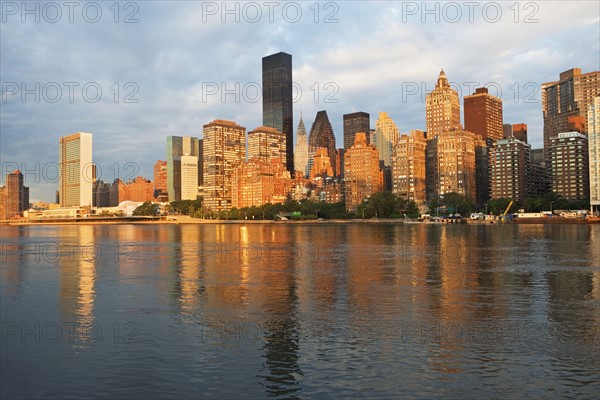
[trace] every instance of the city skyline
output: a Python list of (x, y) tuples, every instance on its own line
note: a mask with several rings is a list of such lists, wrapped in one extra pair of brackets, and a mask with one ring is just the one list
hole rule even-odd
[[(41, 22), (31, 34), (32, 46), (48, 40), (48, 57), (43, 63), (37, 58), (42, 55), (23, 51), (18, 38), (28, 29), (28, 24), (9, 17), (1, 29), (14, 29), (15, 35), (1, 35), (2, 82), (24, 83), (30, 88), (50, 82), (60, 82), (63, 89), (63, 98), (55, 103), (45, 101), (50, 94), (42, 95), (38, 104), (31, 94), (22, 103), (20, 93), (8, 95), (10, 87), (4, 87), (0, 126), (3, 163), (25, 163), (25, 184), (32, 188), (31, 200), (52, 200), (57, 183), (33, 180), (27, 173), (38, 162), (42, 165), (57, 161), (45, 150), (60, 136), (81, 130), (95, 134), (94, 160), (101, 168), (100, 180), (111, 181), (115, 172), (108, 169), (118, 162), (121, 178), (129, 173), (122, 168), (127, 163), (136, 163), (139, 170), (134, 174), (151, 178), (154, 161), (164, 158), (164, 138), (171, 135), (201, 137), (203, 125), (215, 119), (232, 120), (249, 127), (261, 126), (261, 101), (249, 102), (255, 97), (252, 84), (261, 85), (261, 58), (281, 50), (294, 56), (294, 79), (303, 93), (294, 103), (294, 120), (303, 112), (305, 125), (311, 126), (317, 111), (327, 109), (338, 146), (343, 142), (343, 115), (360, 109), (373, 115), (383, 110), (401, 124), (401, 134), (413, 129), (425, 130), (424, 96), (433, 89), (437, 75), (442, 67), (452, 83), (458, 84), (460, 101), (477, 87), (492, 82), (490, 93), (495, 96), (495, 86), (501, 87), (505, 123), (527, 123), (532, 148), (542, 148), (541, 83), (555, 81), (558, 73), (578, 66), (584, 73), (600, 69), (594, 54), (598, 54), (598, 5), (581, 1), (564, 10), (557, 4), (540, 4), (535, 16), (538, 23), (525, 23), (522, 5), (518, 24), (507, 4), (499, 21), (491, 24), (476, 13), (473, 24), (465, 17), (455, 24), (441, 18), (438, 24), (422, 24), (420, 15), (408, 16), (402, 14), (401, 3), (339, 3), (338, 23), (322, 24), (326, 12), (321, 10), (321, 22), (316, 24), (306, 7), (301, 21), (293, 25), (278, 17), (272, 22), (249, 23), (242, 20), (235, 26), (242, 32), (254, 32), (242, 40), (226, 35), (223, 40), (231, 45), (231, 52), (217, 52), (206, 45), (207, 39), (230, 26), (214, 16), (198, 26), (193, 23), (203, 19), (199, 5), (187, 4), (175, 7), (160, 3), (153, 6), (142, 4), (135, 24), (115, 24), (107, 17), (94, 26), (81, 22), (70, 26), (67, 20), (54, 25)], [(64, 82), (80, 82), (79, 90), (88, 82), (96, 82), (104, 93), (98, 103), (85, 102), (78, 90), (71, 104)], [(112, 34), (98, 42), (93, 56), (86, 44), (93, 29), (110, 28)], [(459, 51), (461, 34), (472, 27), (486, 33), (474, 39), (468, 51)], [(221, 83), (235, 88), (235, 82), (246, 88), (246, 96), (229, 95), (222, 101)], [(108, 51), (116, 51), (124, 56), (121, 64), (108, 67), (99, 56)], [(275, 26), (291, 29), (286, 37), (268, 36)], [(154, 35), (143, 36), (164, 18), (160, 40)], [(19, 70), (18, 64), (45, 65), (45, 69)], [(374, 30), (366, 29), (371, 24), (355, 24), (360, 15), (361, 20), (379, 22)], [(203, 49), (206, 61), (200, 65), (192, 60)], [(56, 50), (68, 37), (72, 40), (69, 50)], [(265, 35), (266, 43), (252, 43), (256, 34)], [(495, 39), (498, 47), (492, 52), (482, 51)], [(185, 21), (170, 32), (168, 21)], [(71, 38), (74, 25), (80, 30), (81, 38)], [(235, 50), (240, 62), (232, 64), (229, 56)], [(138, 39), (123, 42), (120, 38), (129, 33)], [(160, 51), (146, 51), (154, 39)], [(218, 92), (208, 96), (212, 82), (217, 84)], [(80, 64), (86, 57), (97, 62)], [(138, 103), (125, 103), (127, 95)], [(192, 67), (181, 70), (182, 63)], [(567, 40), (575, 35), (580, 41)], [(357, 26), (354, 30), (343, 29), (349, 26)]]

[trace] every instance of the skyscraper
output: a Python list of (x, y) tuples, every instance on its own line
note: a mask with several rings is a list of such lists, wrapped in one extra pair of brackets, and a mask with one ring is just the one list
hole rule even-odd
[(283, 52), (267, 56), (262, 58), (262, 72), (263, 126), (272, 127), (285, 134), (286, 140), (286, 168), (292, 175), (294, 171), (293, 136), (293, 119), (292, 66), (292, 56)]
[(273, 128), (261, 126), (248, 133), (248, 158), (249, 160), (257, 158), (266, 161), (274, 159), (280, 160), (283, 165), (286, 165), (286, 139), (283, 133)]
[(154, 165), (154, 197), (159, 199), (159, 196), (164, 196), (167, 192), (167, 162), (163, 160), (158, 160)]
[(325, 110), (317, 112), (315, 120), (311, 128), (309, 138), (309, 154), (315, 155), (316, 148), (321, 147), (327, 149), (327, 154), (329, 157), (333, 171), (336, 171), (336, 153), (335, 138), (331, 124), (328, 118), (327, 112)]
[(452, 192), (465, 196), (472, 202), (477, 200), (476, 178), (476, 152), (482, 141), (480, 137), (462, 129), (458, 129), (450, 130), (429, 140), (427, 144), (427, 187), (428, 199), (436, 199)]
[(296, 171), (301, 171), (304, 177), (308, 174), (307, 168), (308, 166), (308, 142), (307, 135), (304, 123), (301, 114), (296, 136), (296, 142), (294, 150), (294, 154), (295, 168)]
[(399, 130), (393, 120), (389, 117), (387, 112), (380, 112), (376, 123), (375, 134), (371, 143), (374, 144), (378, 151), (379, 155), (379, 159), (383, 164), (385, 166), (391, 166), (392, 162), (393, 150), (399, 135)]
[(589, 170), (588, 139), (586, 135), (578, 132), (561, 132), (557, 136), (550, 139), (550, 147), (551, 183), (552, 191), (570, 200), (581, 200), (589, 198)]
[(596, 211), (600, 211), (600, 96), (596, 96), (588, 108), (587, 121), (588, 137), (589, 161), (590, 200), (591, 208)]
[(495, 199), (502, 198), (509, 198), (515, 200), (523, 201), (529, 195), (528, 190), (528, 174), (530, 163), (530, 145), (518, 139), (512, 137), (497, 141), (491, 151), (491, 198)]
[(431, 138), (444, 132), (460, 126), (460, 108), (459, 97), (457, 91), (451, 88), (447, 78), (443, 70), (441, 70), (434, 90), (426, 95), (426, 129), (428, 137)]
[(503, 138), (502, 100), (489, 94), (487, 88), (476, 88), (475, 93), (464, 97), (464, 129), (479, 135), (485, 140), (488, 139), (498, 140)]
[(423, 204), (426, 199), (426, 151), (427, 141), (424, 132), (419, 130), (411, 130), (409, 135), (404, 135), (400, 136), (394, 149), (394, 155), (392, 163), (392, 192), (405, 199), (414, 201), (418, 204)]
[(586, 121), (588, 107), (593, 101), (594, 97), (600, 95), (600, 71), (582, 74), (580, 68), (573, 68), (559, 74), (559, 80), (542, 84), (542, 99), (544, 130), (544, 149), (547, 162), (551, 159), (550, 148), (550, 140), (562, 132), (573, 131), (572, 123), (582, 123), (581, 133), (587, 134)]
[(67, 136), (61, 137), (59, 141), (59, 177), (60, 203), (61, 207), (69, 207), (92, 206), (93, 183), (95, 179), (95, 168), (92, 163), (92, 133), (79, 132)]
[(198, 196), (199, 183), (198, 178), (198, 157), (187, 154), (181, 155), (181, 200), (196, 200)]
[(360, 132), (364, 132), (366, 135), (367, 143), (371, 143), (370, 130), (370, 117), (369, 113), (363, 112), (356, 112), (352, 113), (343, 115), (343, 125), (344, 149), (348, 149), (354, 144), (354, 140), (356, 133)]
[(234, 172), (246, 159), (246, 148), (245, 144), (246, 128), (232, 121), (220, 120), (215, 120), (203, 126), (203, 148), (204, 170), (204, 207), (213, 211), (230, 210), (232, 202), (232, 179)]
[(24, 181), (22, 173), (18, 170), (15, 170), (5, 176), (5, 186), (1, 186), (0, 197), (1, 197), (0, 201), (3, 205), (0, 209), (0, 219), (9, 219), (23, 214), (23, 212), (29, 208), (29, 188), (23, 185)]
[(344, 169), (345, 173), (345, 194), (346, 206), (348, 210), (354, 211), (360, 203), (374, 193), (382, 190), (382, 175), (379, 166), (379, 155), (376, 148), (372, 145), (367, 143), (365, 133), (360, 132), (356, 134), (354, 145), (346, 151), (344, 158), (345, 165)]
[[(202, 171), (202, 150), (200, 146), (201, 142), (198, 138), (192, 137), (167, 136), (167, 189), (169, 202), (182, 200), (182, 178), (189, 182), (189, 177), (182, 175), (181, 156), (192, 156), (197, 158), (197, 167), (198, 171), (196, 172), (197, 186), (202, 186), (202, 176), (200, 175)], [(189, 165), (187, 165), (186, 171), (189, 171)], [(187, 163), (191, 161), (188, 158)]]

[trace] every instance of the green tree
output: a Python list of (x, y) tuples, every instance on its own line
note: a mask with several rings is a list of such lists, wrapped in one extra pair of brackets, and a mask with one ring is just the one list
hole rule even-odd
[(134, 210), (133, 213), (134, 216), (153, 216), (158, 215), (159, 211), (159, 205), (155, 203), (152, 203), (148, 201), (146, 201), (141, 205)]
[(432, 199), (429, 203), (429, 214), (432, 215), (436, 215), (440, 206), (438, 199)]
[(194, 200), (180, 200), (171, 202), (170, 205), (174, 213), (178, 214), (187, 215), (194, 215), (196, 210), (200, 209), (202, 206), (202, 198)]
[(444, 194), (443, 203), (446, 207), (449, 213), (460, 213), (461, 215), (465, 215), (470, 214), (475, 207), (466, 197), (460, 194), (453, 192)]

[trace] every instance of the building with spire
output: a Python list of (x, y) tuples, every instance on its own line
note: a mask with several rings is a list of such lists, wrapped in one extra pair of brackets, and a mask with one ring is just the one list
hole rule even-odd
[(387, 112), (380, 112), (376, 123), (375, 134), (372, 142), (378, 150), (379, 159), (385, 167), (392, 165), (393, 149), (397, 141), (399, 134), (399, 130), (395, 123), (389, 116)]
[(428, 137), (433, 137), (460, 126), (460, 106), (458, 92), (451, 87), (442, 68), (440, 73), (434, 90), (426, 95), (426, 129)]
[(294, 149), (294, 155), (295, 171), (301, 171), (304, 177), (308, 175), (307, 166), (308, 168), (308, 143), (306, 129), (303, 121), (302, 114), (300, 114), (300, 119), (299, 124), (297, 130), (296, 139), (296, 143)]
[(333, 171), (336, 171), (336, 151), (335, 138), (331, 123), (328, 118), (327, 112), (325, 110), (317, 112), (317, 114), (314, 122), (312, 125), (308, 141), (309, 149), (309, 159), (311, 154), (314, 156), (318, 147), (321, 147), (327, 149), (327, 154), (329, 157)]

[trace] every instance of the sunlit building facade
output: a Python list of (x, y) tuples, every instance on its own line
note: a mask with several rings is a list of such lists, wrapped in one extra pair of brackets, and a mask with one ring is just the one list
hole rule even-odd
[(231, 179), (232, 207), (239, 208), (258, 206), (268, 203), (274, 204), (285, 202), (292, 187), (292, 181), (289, 173), (282, 162), (278, 159), (273, 159), (269, 161), (263, 159), (255, 158), (247, 162), (243, 162), (235, 169)]
[(95, 180), (95, 168), (92, 163), (92, 133), (80, 132), (59, 138), (59, 177), (60, 203), (61, 207), (69, 207), (92, 206), (93, 184)]
[(429, 137), (433, 137), (451, 129), (456, 128), (460, 126), (460, 105), (458, 92), (451, 88), (447, 78), (442, 69), (436, 83), (434, 90), (426, 95), (426, 130)]
[(181, 156), (181, 200), (197, 200), (199, 188), (198, 175), (198, 157), (186, 154)]
[(385, 166), (392, 166), (393, 149), (399, 136), (399, 130), (395, 123), (389, 116), (387, 112), (380, 112), (376, 123), (375, 134), (372, 141), (379, 153), (379, 159), (383, 164)]
[(164, 197), (165, 194), (167, 194), (167, 162), (163, 160), (158, 160), (154, 165), (154, 198)]
[(497, 141), (490, 151), (491, 155), (491, 198), (495, 199), (504, 198), (509, 198), (515, 200), (522, 201), (528, 196), (527, 173), (529, 171), (530, 159), (530, 145), (515, 138), (502, 139)]
[(475, 93), (464, 97), (464, 126), (465, 130), (472, 132), (481, 136), (484, 140), (489, 139), (498, 140), (503, 138), (503, 117), (502, 100), (494, 96), (489, 94), (487, 88), (476, 88)]
[(311, 127), (309, 138), (309, 164), (311, 156), (316, 154), (316, 148), (321, 147), (327, 149), (327, 154), (329, 157), (331, 165), (334, 171), (336, 170), (336, 148), (334, 132), (326, 111), (325, 110), (317, 112), (315, 120)]
[(24, 186), (24, 180), (23, 175), (19, 170), (15, 170), (5, 175), (5, 185), (0, 187), (0, 219), (9, 219), (21, 216), (25, 210), (29, 209), (29, 187)]
[(589, 198), (590, 191), (589, 186), (589, 171), (588, 140), (587, 136), (578, 132), (561, 132), (557, 136), (550, 139), (550, 147), (551, 183), (552, 191), (570, 200), (581, 200)]
[(600, 96), (596, 96), (588, 108), (587, 122), (588, 130), (589, 173), (590, 193), (590, 203), (593, 210), (598, 212), (600, 209)]
[(382, 175), (379, 166), (379, 154), (377, 150), (374, 146), (367, 143), (366, 134), (362, 132), (356, 133), (354, 145), (346, 151), (344, 159), (345, 165), (345, 194), (346, 208), (350, 211), (355, 211), (358, 205), (364, 200), (374, 193), (382, 190)]
[(404, 135), (400, 136), (394, 148), (394, 154), (392, 164), (392, 192), (405, 199), (414, 201), (418, 204), (423, 204), (426, 199), (426, 153), (427, 141), (425, 133), (419, 130), (411, 130), (409, 135)]
[(484, 144), (479, 136), (459, 128), (447, 132), (434, 138), (427, 143), (427, 191), (429, 200), (441, 198), (447, 193), (457, 193), (466, 197), (474, 204), (477, 200), (476, 177), (476, 154), (477, 146)]
[(542, 84), (542, 103), (544, 127), (544, 149), (547, 162), (551, 159), (551, 139), (557, 137), (559, 133), (573, 131), (576, 125), (581, 125), (579, 131), (587, 135), (587, 112), (595, 97), (600, 95), (600, 70), (588, 73), (581, 73), (581, 68), (574, 68), (560, 73), (559, 80)]
[(331, 176), (330, 177), (334, 176), (334, 172), (333, 168), (331, 164), (331, 160), (329, 156), (326, 148), (318, 147), (315, 150), (315, 154), (313, 157), (313, 164), (310, 173), (310, 179), (314, 179), (317, 177)]
[(169, 202), (182, 200), (182, 181), (190, 182), (190, 178), (182, 175), (182, 156), (192, 156), (198, 158), (197, 169), (195, 175), (197, 178), (196, 187), (202, 186), (202, 141), (194, 137), (167, 136), (167, 189)]
[(261, 126), (248, 133), (248, 159), (258, 158), (264, 161), (269, 161), (273, 159), (279, 159), (285, 166), (286, 160), (286, 138), (284, 133), (273, 128)]
[(349, 149), (354, 143), (355, 136), (357, 132), (362, 132), (366, 133), (367, 139), (367, 143), (371, 143), (370, 132), (370, 117), (369, 113), (363, 112), (356, 112), (352, 113), (343, 115), (343, 131), (344, 149)]
[(246, 128), (232, 121), (222, 120), (215, 120), (203, 126), (203, 144), (204, 198), (203, 207), (212, 211), (218, 211), (229, 210), (232, 205), (232, 179), (234, 171), (246, 160)]

